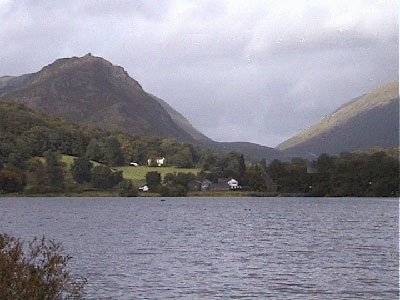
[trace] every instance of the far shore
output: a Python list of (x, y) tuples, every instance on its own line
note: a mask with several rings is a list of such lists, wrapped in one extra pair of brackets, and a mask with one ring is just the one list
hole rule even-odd
[[(68, 193), (56, 193), (36, 194), (16, 193), (0, 194), (0, 198), (5, 197), (120, 197), (116, 191), (108, 190), (104, 190), (100, 191), (87, 191), (76, 193), (72, 192)], [(241, 191), (191, 191), (193, 192), (188, 192), (186, 196), (179, 196), (183, 198), (188, 197), (272, 197), (287, 196), (272, 192), (263, 192)], [(159, 193), (145, 192), (139, 192), (136, 197), (152, 197), (169, 198), (165, 196), (161, 196)], [(293, 196), (305, 196), (303, 195), (297, 195), (293, 194)]]

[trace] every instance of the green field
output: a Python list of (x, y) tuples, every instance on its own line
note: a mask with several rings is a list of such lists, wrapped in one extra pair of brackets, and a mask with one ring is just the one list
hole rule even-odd
[(188, 173), (190, 172), (196, 175), (201, 170), (197, 168), (188, 168), (166, 167), (152, 167), (142, 166), (136, 167), (128, 166), (124, 166), (122, 167), (116, 167), (117, 170), (119, 170), (123, 171), (123, 176), (125, 179), (138, 180), (145, 180), (145, 179), (147, 172), (155, 171), (160, 173), (162, 178), (167, 174), (170, 173)]
[[(74, 160), (77, 157), (66, 155), (62, 155), (61, 160), (62, 162), (66, 164), (67, 169), (69, 170), (71, 166), (72, 165)], [(101, 164), (99, 163), (94, 161), (90, 161), (93, 163), (93, 166), (97, 166)]]
[[(136, 167), (128, 166), (123, 166), (114, 168), (123, 172), (123, 176), (125, 179), (129, 179), (136, 183), (140, 184), (145, 183), (145, 179), (147, 172), (156, 171), (160, 173), (162, 178), (169, 173), (188, 173), (190, 172), (196, 175), (201, 170), (197, 168), (188, 168), (166, 167), (156, 167), (140, 166)], [(67, 155), (62, 155), (62, 162), (66, 164), (66, 168), (69, 170), (72, 164), (75, 157)], [(94, 166), (100, 165), (100, 163), (92, 161)]]

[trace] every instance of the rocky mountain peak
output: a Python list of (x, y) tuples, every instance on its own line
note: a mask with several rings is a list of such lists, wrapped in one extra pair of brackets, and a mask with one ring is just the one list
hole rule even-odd
[(141, 86), (137, 81), (130, 77), (127, 71), (123, 67), (115, 65), (103, 58), (88, 54), (81, 57), (64, 58), (58, 59), (52, 63), (44, 67), (30, 78), (30, 83), (35, 84), (48, 80), (53, 80), (60, 77), (68, 81), (75, 86), (75, 84), (80, 85), (80, 83), (87, 84), (89, 80), (108, 81), (111, 83), (119, 85), (124, 84), (128, 85), (132, 88), (139, 90), (143, 90)]

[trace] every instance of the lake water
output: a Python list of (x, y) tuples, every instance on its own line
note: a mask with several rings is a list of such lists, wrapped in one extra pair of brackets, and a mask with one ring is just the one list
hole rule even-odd
[(70, 265), (75, 272), (88, 278), (86, 299), (265, 299), (269, 297), (277, 299), (398, 299), (399, 269), (399, 204), (397, 199), (261, 198), (165, 198), (165, 202), (159, 198), (0, 198), (0, 230), (27, 240), (42, 235), (62, 242), (66, 251), (74, 257)]

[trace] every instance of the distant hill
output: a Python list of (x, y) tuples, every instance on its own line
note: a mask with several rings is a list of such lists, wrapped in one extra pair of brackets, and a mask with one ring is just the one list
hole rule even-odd
[(246, 142), (214, 142), (210, 145), (215, 149), (226, 152), (231, 151), (238, 151), (244, 154), (249, 160), (258, 161), (264, 158), (270, 161), (274, 159), (279, 159), (284, 160), (289, 159), (283, 155), (279, 150), (269, 147), (263, 146), (258, 144)]
[(307, 153), (317, 155), (321, 153), (336, 154), (346, 151), (366, 150), (374, 146), (381, 146), (385, 148), (391, 147), (399, 145), (399, 83), (397, 79), (396, 80), (377, 88), (362, 96), (352, 100), (335, 111), (330, 116), (325, 118), (277, 146), (277, 148), (287, 155), (292, 156), (301, 153)]

